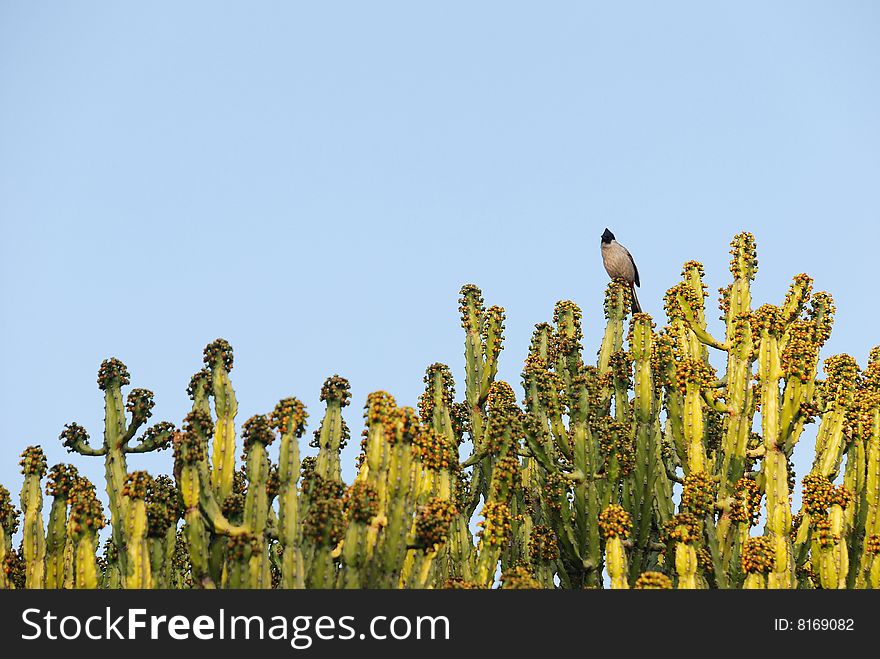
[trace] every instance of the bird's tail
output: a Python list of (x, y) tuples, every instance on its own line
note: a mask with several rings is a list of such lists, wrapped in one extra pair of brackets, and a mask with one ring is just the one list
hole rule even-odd
[(632, 314), (641, 313), (641, 310), (640, 304), (636, 292), (634, 283), (631, 284), (632, 298)]

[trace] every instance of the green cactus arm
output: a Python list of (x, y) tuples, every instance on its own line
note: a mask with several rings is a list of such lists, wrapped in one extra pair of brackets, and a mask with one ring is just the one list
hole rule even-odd
[(839, 470), (845, 444), (844, 430), (847, 423), (847, 418), (854, 399), (858, 374), (858, 367), (854, 359), (848, 355), (835, 355), (827, 359), (824, 366), (827, 378), (822, 387), (826, 410), (822, 416), (816, 443), (816, 457), (811, 471), (835, 478)]
[(696, 336), (699, 341), (705, 345), (725, 352), (730, 349), (730, 345), (713, 337), (705, 327), (698, 320), (697, 313), (692, 307), (686, 296), (678, 291), (677, 298), (682, 311), (684, 320), (689, 330)]
[(206, 367), (204, 367), (193, 375), (187, 387), (186, 392), (192, 403), (192, 411), (198, 410), (210, 415), (211, 413), (210, 398), (213, 394), (213, 389), (212, 370)]
[(123, 417), (124, 431), (119, 440), (120, 445), (125, 451), (128, 443), (133, 439), (137, 432), (148, 420), (152, 415), (152, 410), (154, 406), (154, 395), (152, 391), (140, 388), (131, 389), (126, 399), (125, 409), (129, 414), (131, 418), (127, 425)]
[[(558, 467), (548, 454), (543, 444), (535, 434), (527, 430), (525, 434), (525, 438), (528, 448), (528, 455), (536, 460), (540, 464), (542, 468), (548, 471), (556, 471)], [(462, 466), (468, 466), (464, 462)]]
[(125, 453), (145, 453), (167, 449), (171, 443), (171, 439), (175, 430), (174, 425), (169, 422), (160, 422), (147, 430), (139, 443), (134, 446), (125, 446)]
[(59, 437), (63, 445), (70, 452), (75, 452), (81, 455), (88, 456), (104, 456), (107, 452), (106, 446), (97, 449), (90, 446), (88, 442), (89, 436), (85, 429), (74, 422), (69, 424), (65, 424), (65, 428), (62, 432)]
[(781, 309), (782, 319), (786, 326), (790, 325), (793, 322), (799, 317), (810, 299), (812, 293), (813, 279), (806, 274), (801, 273), (794, 277)]

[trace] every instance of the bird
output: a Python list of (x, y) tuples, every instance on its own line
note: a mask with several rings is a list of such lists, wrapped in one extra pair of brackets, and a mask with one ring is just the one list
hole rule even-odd
[(629, 283), (632, 293), (632, 314), (641, 313), (641, 308), (634, 288), (640, 286), (639, 273), (633, 257), (625, 247), (616, 241), (614, 234), (606, 227), (601, 237), (601, 249), (603, 264), (607, 273), (612, 279), (620, 278)]

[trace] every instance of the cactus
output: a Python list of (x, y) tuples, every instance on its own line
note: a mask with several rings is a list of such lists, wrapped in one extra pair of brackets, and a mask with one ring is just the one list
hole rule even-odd
[[(297, 398), (282, 398), (269, 414), (255, 414), (241, 426), (242, 460), (237, 466), (236, 396), (231, 380), (233, 349), (223, 338), (210, 343), (186, 391), (193, 403), (179, 430), (168, 423), (155, 424), (133, 442), (152, 414), (153, 394), (143, 388), (121, 393), (131, 378), (120, 360), (104, 360), (97, 378), (105, 399), (104, 441), (97, 449), (77, 423), (66, 425), (60, 440), (73, 453), (104, 458), (110, 537), (99, 557), (97, 535), (107, 522), (95, 488), (70, 465), (54, 465), (44, 491), (52, 500), (44, 528), (42, 479), (48, 466), (40, 447), (28, 447), (22, 457), (21, 523), (5, 487), (0, 489), (0, 588), (599, 588), (880, 588), (880, 346), (872, 350), (864, 370), (847, 354), (818, 359), (830, 335), (835, 310), (830, 294), (815, 291), (808, 275), (795, 275), (784, 301), (753, 308), (751, 286), (758, 270), (754, 237), (744, 232), (731, 241), (731, 283), (721, 290), (722, 337), (712, 331), (702, 264), (689, 260), (665, 298), (666, 324), (659, 328), (647, 313), (631, 314), (630, 287), (612, 279), (605, 293), (605, 330), (595, 363), (584, 358), (581, 309), (569, 299), (556, 303), (551, 323), (537, 323), (522, 371), (523, 401), (498, 377), (505, 311), (485, 304), (477, 286), (462, 287), (459, 308), (466, 337), (463, 397), (458, 402), (451, 368), (439, 363), (427, 367), (417, 412), (381, 390), (368, 395), (364, 409), (364, 430), (353, 483), (345, 484), (340, 454), (351, 436), (343, 414), (352, 397), (348, 381), (333, 374), (319, 391), (325, 410), (309, 445), (317, 454), (302, 457), (307, 413)], [(796, 515), (789, 504), (796, 482), (791, 463), (808, 423), (819, 422), (812, 467), (802, 479), (803, 505)], [(173, 477), (128, 471), (128, 455), (158, 450), (173, 445)], [(20, 522), (23, 534), (19, 552), (11, 544)], [(278, 439), (278, 465), (268, 456)]]
[(122, 491), (128, 474), (126, 454), (159, 451), (169, 447), (174, 426), (167, 422), (160, 422), (147, 429), (136, 444), (132, 446), (131, 442), (139, 430), (151, 418), (154, 405), (152, 392), (146, 389), (132, 389), (123, 403), (122, 388), (131, 382), (127, 367), (115, 357), (102, 361), (98, 374), (98, 386), (104, 393), (105, 405), (104, 438), (101, 448), (95, 449), (88, 443), (89, 437), (85, 429), (75, 423), (68, 424), (59, 437), (68, 451), (85, 456), (103, 456), (105, 460), (105, 480), (111, 515), (112, 538), (120, 564), (111, 566), (120, 575), (127, 574), (126, 553), (119, 550), (127, 545), (125, 534), (128, 502)]
[(627, 577), (627, 560), (623, 542), (629, 535), (632, 522), (630, 515), (619, 504), (613, 504), (601, 512), (598, 522), (605, 540), (606, 560), (611, 589), (624, 589), (629, 588)]

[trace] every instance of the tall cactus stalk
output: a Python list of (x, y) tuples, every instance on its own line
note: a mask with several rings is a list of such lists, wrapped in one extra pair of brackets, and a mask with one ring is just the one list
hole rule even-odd
[(21, 506), (24, 516), (22, 545), (26, 572), (26, 589), (41, 589), (45, 587), (45, 573), (46, 541), (44, 531), (42, 512), (43, 507), (41, 481), (47, 470), (46, 458), (41, 448), (37, 446), (31, 446), (24, 450), (20, 463), (24, 477), (24, 481), (21, 493)]
[(614, 504), (604, 510), (599, 517), (599, 522), (605, 541), (606, 561), (611, 589), (625, 589), (629, 588), (627, 577), (627, 560), (623, 542), (629, 535), (632, 522), (630, 515), (620, 505)]
[(67, 517), (68, 507), (71, 490), (79, 477), (76, 468), (71, 465), (59, 464), (52, 467), (50, 471), (46, 488), (46, 494), (53, 497), (49, 518), (46, 536), (46, 568), (45, 587), (49, 589), (58, 589), (65, 587), (66, 564), (69, 559), (67, 548)]
[(866, 477), (863, 492), (864, 528), (865, 535), (861, 555), (858, 562), (858, 571), (855, 585), (859, 588), (880, 588), (880, 347), (876, 347), (871, 351), (860, 394), (861, 406), (859, 420), (859, 430), (866, 445)]
[(498, 370), (498, 359), (503, 346), (504, 311), (501, 307), (493, 306), (486, 309), (480, 289), (472, 284), (462, 286), (460, 302), (461, 324), (465, 330), (466, 400), (469, 418), (469, 432), (474, 448), (473, 460), (479, 459), (479, 465), (473, 472), (467, 514), (471, 514), (478, 503), (480, 496), (485, 496), (491, 479), (492, 460), (486, 453), (484, 428), (485, 424), (485, 407), (490, 389)]
[(217, 339), (204, 349), (204, 362), (211, 372), (211, 381), (216, 417), (213, 441), (211, 484), (217, 501), (223, 501), (232, 494), (235, 465), (235, 428), (234, 421), (238, 407), (236, 397), (228, 375), (233, 366), (232, 347), (224, 339)]
[(68, 533), (72, 546), (73, 553), (72, 562), (72, 575), (71, 586), (77, 589), (96, 589), (99, 584), (99, 572), (95, 554), (98, 542), (97, 534), (106, 524), (102, 506), (97, 497), (94, 485), (80, 477), (75, 480), (70, 492), (70, 514), (68, 522)]
[[(271, 464), (266, 449), (274, 440), (275, 436), (268, 419), (262, 415), (255, 415), (244, 423), (242, 435), (246, 460), (246, 474), (248, 481), (247, 493), (245, 498), (243, 523), (257, 539), (262, 539), (268, 522), (269, 510), (268, 492), (267, 488)], [(266, 542), (251, 543), (251, 554), (248, 567), (252, 576), (249, 587), (260, 588), (269, 586), (269, 562), (268, 547)]]
[(780, 363), (779, 339), (785, 329), (780, 309), (765, 304), (756, 313), (755, 324), (759, 334), (759, 377), (761, 385), (760, 398), (763, 442), (762, 469), (761, 474), (767, 501), (767, 518), (765, 533), (771, 543), (774, 557), (773, 568), (768, 576), (768, 588), (789, 588), (793, 586), (792, 560), (789, 535), (791, 524), (790, 496), (787, 459), (783, 452), (780, 419), (780, 383), (783, 374)]
[(167, 476), (160, 476), (149, 480), (145, 499), (147, 519), (147, 540), (151, 570), (151, 587), (158, 589), (170, 589), (173, 579), (173, 557), (176, 544), (177, 524), (180, 517), (180, 509), (179, 494), (172, 479)]
[(122, 495), (127, 498), (125, 526), (127, 543), (125, 549), (126, 559), (125, 563), (127, 570), (123, 576), (123, 586), (127, 589), (143, 589), (151, 587), (151, 566), (147, 538), (147, 515), (146, 500), (147, 492), (151, 485), (152, 478), (145, 471), (137, 471), (128, 476), (123, 486)]
[(300, 519), (297, 486), (300, 468), (300, 458), (298, 440), (304, 435), (307, 416), (304, 404), (294, 398), (285, 398), (277, 404), (270, 418), (272, 426), (281, 436), (279, 455), (279, 472), (280, 488), (278, 496), (278, 536), (283, 550), (281, 562), (282, 586), (286, 588), (304, 588), (304, 568), (301, 548)]

